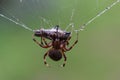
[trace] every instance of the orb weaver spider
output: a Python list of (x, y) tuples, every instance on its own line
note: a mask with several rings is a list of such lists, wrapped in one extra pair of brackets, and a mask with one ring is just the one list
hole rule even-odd
[[(76, 43), (77, 45), (78, 39), (78, 33), (77, 36), (77, 40), (73, 43), (71, 47), (68, 48), (67, 45), (68, 47), (69, 41), (71, 38), (71, 33), (69, 32), (63, 31), (59, 29), (59, 25), (57, 25), (54, 29), (50, 30), (40, 29), (42, 30), (36, 30), (33, 35), (33, 41), (39, 45), (40, 47), (45, 48), (50, 48), (44, 55), (44, 64), (47, 66), (49, 66), (46, 61), (47, 54), (52, 60), (57, 61), (58, 61), (62, 59), (63, 56), (64, 58), (64, 63), (60, 66), (64, 67), (66, 63), (67, 58), (65, 54), (65, 52), (69, 51), (73, 48)], [(39, 37), (41, 37), (41, 43), (37, 41), (34, 37), (34, 36)], [(49, 43), (45, 40), (48, 39), (52, 41)]]

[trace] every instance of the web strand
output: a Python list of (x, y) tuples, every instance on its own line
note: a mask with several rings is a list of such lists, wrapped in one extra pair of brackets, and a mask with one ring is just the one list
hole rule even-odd
[[(80, 27), (78, 30), (75, 30), (75, 31), (81, 31), (85, 29), (85, 27), (103, 14), (112, 8), (112, 7), (115, 6), (117, 3), (120, 2), (120, 0), (118, 0), (111, 4), (110, 6), (107, 7), (102, 11), (94, 17), (90, 19), (89, 21), (81, 26)], [(25, 24), (19, 21), (19, 19), (16, 18), (15, 17), (16, 21), (2, 14), (0, 14), (0, 16), (24, 28), (25, 29), (33, 32), (33, 30), (27, 26)], [(72, 28), (74, 28), (74, 23), (70, 23), (68, 26), (65, 30), (67, 30), (69, 28), (69, 26), (72, 26)], [(73, 15), (74, 15), (74, 8), (72, 12), (72, 15), (71, 15), (70, 21), (72, 21)], [(49, 24), (49, 22), (48, 21), (47, 22), (45, 18), (42, 18), (45, 23)], [(22, 1), (22, 0), (19, 1)], [(19, 21), (19, 22), (18, 22)]]
[(97, 15), (89, 20), (89, 21), (81, 26), (80, 25), (80, 29), (74, 31), (80, 31), (84, 30), (85, 27), (96, 19), (106, 12), (114, 6), (119, 2), (120, 2), (120, 0), (117, 0), (117, 1), (113, 3), (109, 6), (107, 7)]
[(2, 14), (0, 14), (0, 16), (16, 24), (24, 28), (25, 29), (33, 32), (34, 31), (23, 23), (22, 22), (18, 23), (20, 22), (16, 22), (19, 21), (19, 20), (15, 18), (17, 20), (18, 21), (12, 20), (14, 19), (11, 19), (8, 17)]
[(72, 29), (71, 33), (72, 32), (74, 27), (73, 18), (75, 10), (76, 9), (73, 9), (70, 17), (70, 22), (65, 29), (66, 32), (70, 26), (71, 27), (72, 27), (71, 31)]
[(53, 26), (53, 24), (49, 22), (51, 22), (51, 21), (45, 18), (40, 16), (41, 21), (42, 21), (46, 24), (52, 26)]

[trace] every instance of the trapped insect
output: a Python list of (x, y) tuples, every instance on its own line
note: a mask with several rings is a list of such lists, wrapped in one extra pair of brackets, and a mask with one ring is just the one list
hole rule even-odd
[[(39, 45), (40, 47), (45, 48), (50, 48), (44, 55), (44, 64), (47, 66), (49, 66), (46, 61), (46, 57), (49, 56), (52, 60), (57, 61), (61, 60), (63, 56), (64, 58), (64, 63), (60, 66), (64, 67), (66, 62), (67, 58), (65, 54), (65, 52), (69, 51), (73, 48), (76, 43), (77, 45), (78, 39), (78, 35), (77, 33), (77, 38), (75, 42), (73, 43), (71, 47), (68, 48), (69, 41), (71, 38), (71, 33), (69, 32), (63, 31), (59, 29), (59, 25), (57, 25), (54, 29), (46, 30), (44, 29), (35, 31), (35, 33), (33, 35), (33, 41)], [(34, 37), (34, 36), (39, 37), (41, 37), (41, 43), (37, 41)], [(48, 42), (44, 39), (48, 39), (52, 41), (50, 43), (46, 43)]]

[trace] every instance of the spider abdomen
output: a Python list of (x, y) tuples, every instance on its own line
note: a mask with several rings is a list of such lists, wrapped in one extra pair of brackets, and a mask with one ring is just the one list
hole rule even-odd
[(61, 51), (56, 49), (53, 49), (49, 51), (49, 54), (48, 54), (51, 59), (55, 61), (59, 61), (62, 57)]

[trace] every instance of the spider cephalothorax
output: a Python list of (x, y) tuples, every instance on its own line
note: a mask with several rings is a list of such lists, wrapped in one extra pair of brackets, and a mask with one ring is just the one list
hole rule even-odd
[[(59, 29), (59, 26), (58, 26), (54, 29), (56, 30), (51, 31), (53, 30), (47, 30), (49, 29), (45, 30), (46, 29), (42, 30), (44, 29), (36, 31), (35, 32), (33, 36), (33, 39), (40, 47), (45, 48), (51, 48), (45, 53), (44, 58), (44, 65), (45, 63), (48, 67), (48, 65), (46, 61), (46, 56), (48, 55), (51, 59), (55, 61), (59, 61), (63, 56), (64, 58), (64, 62), (62, 66), (64, 67), (66, 62), (66, 58), (67, 59), (65, 55), (65, 52), (71, 50), (74, 45), (78, 42), (78, 36), (77, 34), (77, 39), (71, 47), (67, 48), (67, 47), (69, 43), (70, 38), (71, 40), (71, 35), (70, 34), (72, 33), (64, 31), (63, 31)], [(41, 37), (41, 43), (38, 42), (34, 37), (34, 36)], [(44, 39), (48, 39), (52, 41), (50, 43), (46, 43), (48, 42)]]

